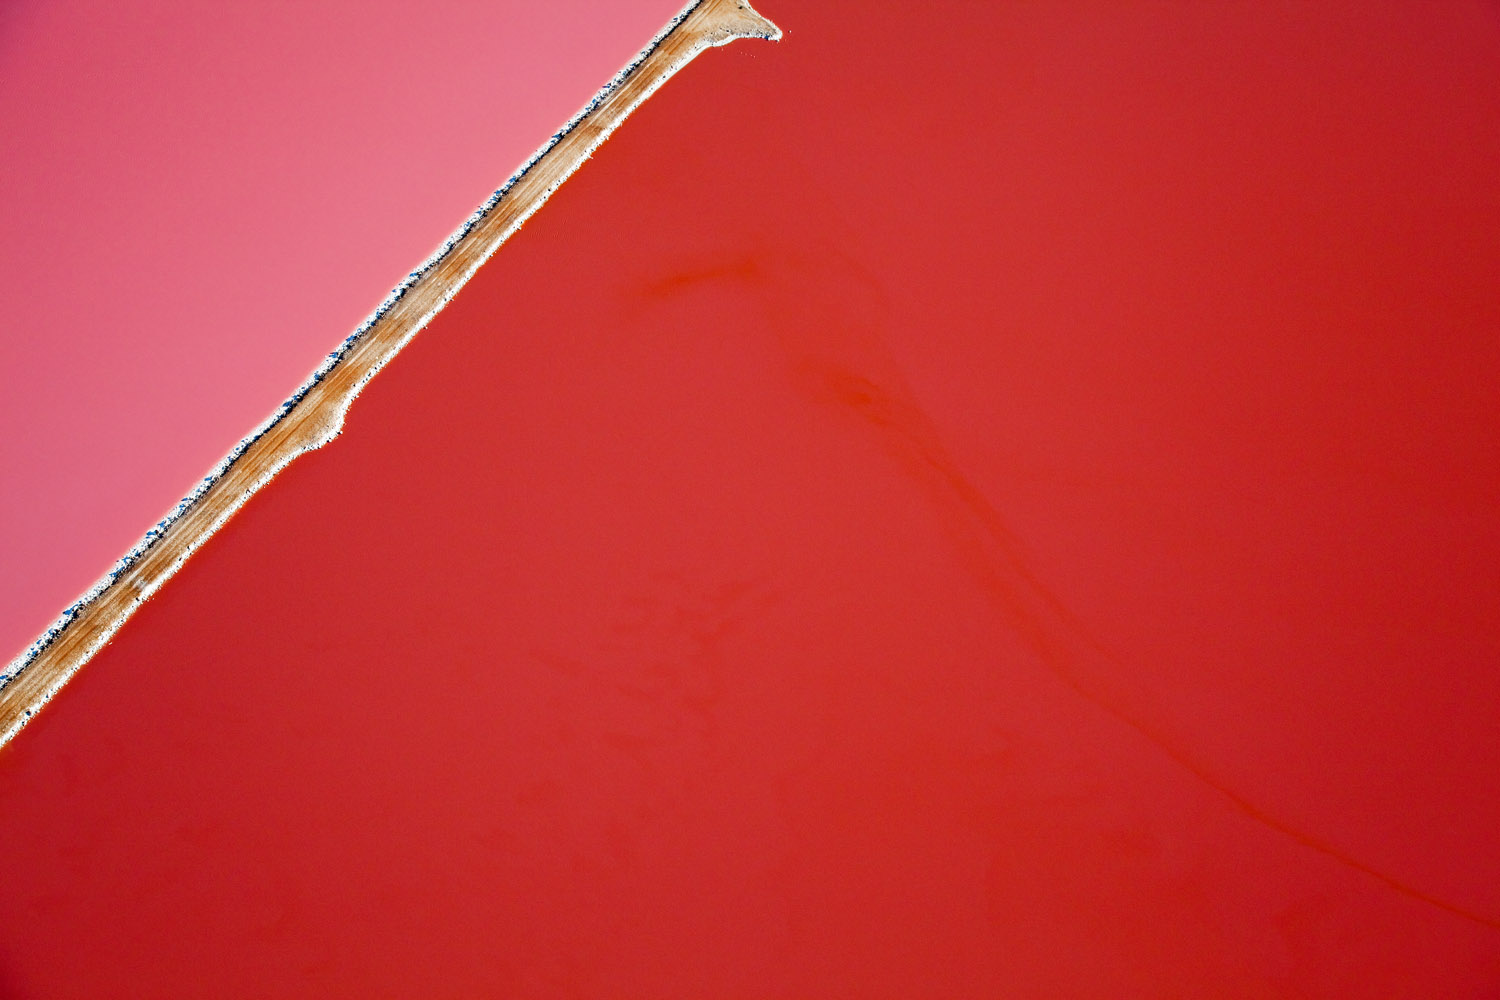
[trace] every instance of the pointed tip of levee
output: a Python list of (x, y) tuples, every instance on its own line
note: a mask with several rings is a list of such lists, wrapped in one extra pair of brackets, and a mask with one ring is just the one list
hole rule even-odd
[(748, 0), (739, 0), (737, 7), (744, 24), (742, 31), (746, 37), (755, 37), (777, 42), (784, 36), (780, 27), (754, 9)]
[(783, 34), (779, 27), (754, 9), (749, 0), (706, 0), (700, 9), (706, 20), (705, 40), (710, 45), (723, 45), (740, 38), (759, 38), (773, 41), (780, 40)]

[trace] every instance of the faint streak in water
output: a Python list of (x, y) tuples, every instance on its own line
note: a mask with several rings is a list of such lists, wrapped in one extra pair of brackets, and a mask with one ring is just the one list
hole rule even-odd
[[(880, 331), (886, 326), (889, 310), (879, 280), (845, 251), (822, 246), (816, 254), (781, 251), (730, 255), (661, 277), (637, 289), (645, 300), (659, 301), (705, 283), (738, 282), (752, 292), (777, 287), (777, 296), (760, 295), (767, 316), (799, 384), (816, 399), (851, 416), (877, 436), (889, 457), (929, 495), (960, 557), (1006, 621), (1068, 688), (1141, 736), (1251, 820), (1379, 882), (1398, 893), (1486, 927), (1500, 930), (1500, 919), (1439, 898), (1351, 856), (1328, 841), (1289, 825), (1229, 786), (1206, 762), (1122, 705), (1102, 664), (1123, 665), (1123, 657), (1108, 649), (1037, 575), (1023, 546), (999, 512), (949, 452), (936, 425), (920, 403)], [(794, 315), (774, 305), (788, 300), (799, 304)]]
[(726, 690), (725, 647), (781, 601), (781, 595), (759, 579), (719, 579), (710, 572), (673, 571), (654, 571), (640, 579), (620, 582), (620, 594), (600, 616), (597, 633), (578, 636), (579, 645), (564, 654), (554, 649), (531, 649), (532, 658), (561, 676), (609, 689), (639, 710), (633, 730), (607, 732), (605, 741), (649, 771), (653, 754), (689, 739), (695, 754), (712, 752), (718, 744), (719, 722), (716, 712)]

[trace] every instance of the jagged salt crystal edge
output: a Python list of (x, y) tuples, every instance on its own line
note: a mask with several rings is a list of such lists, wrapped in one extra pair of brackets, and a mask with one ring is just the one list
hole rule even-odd
[[(439, 264), (540, 160), (619, 87), (704, 0), (693, 0), (653, 37), (650, 42), (463, 222), (423, 263), (409, 273), (373, 311), (268, 418), (243, 439), (125, 555), (95, 585), (61, 613), (52, 626), (0, 672), (1, 692), (86, 608), (131, 568), (242, 456), (246, 450), (280, 422), (342, 360), (371, 327), (393, 307), (418, 280)], [(614, 122), (589, 144), (583, 157), (546, 189), (529, 210), (504, 231), (488, 255), (469, 266), (437, 304), (420, 318), (387, 356), (354, 386), (332, 421), (330, 430), (308, 447), (289, 454), (270, 468), (211, 524), (199, 543), (216, 532), (247, 500), (295, 458), (330, 441), (342, 427), (344, 411), (372, 377), (440, 311), (498, 247), (503, 244), (612, 133), (622, 121), (703, 48), (721, 45), (733, 40), (733, 36), (703, 42), (685, 52)], [(107, 642), (130, 615), (196, 551), (196, 545), (182, 553), (152, 585), (142, 588), (118, 617), (100, 632), (79, 662), (86, 662)], [(73, 670), (57, 678), (11, 730), (0, 734), (0, 745), (58, 691), (73, 674)]]

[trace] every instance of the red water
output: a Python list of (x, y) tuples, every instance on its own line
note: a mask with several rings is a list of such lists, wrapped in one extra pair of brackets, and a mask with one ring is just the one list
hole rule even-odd
[(1500, 992), (1500, 581), (1500, 428), (1493, 388), (1500, 373), (1500, 13), (1482, 5), (955, 5), (923, 11), (767, 0), (787, 40), (708, 53), (646, 106), (358, 401), (340, 441), (297, 462), (169, 585), (0, 759), (0, 830), (10, 859), (0, 900), (0, 969), (11, 995), (782, 997), (1487, 997)]

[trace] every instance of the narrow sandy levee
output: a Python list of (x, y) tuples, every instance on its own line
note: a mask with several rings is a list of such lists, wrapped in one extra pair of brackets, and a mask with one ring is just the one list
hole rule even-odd
[(780, 31), (743, 0), (696, 0), (677, 15), (648, 45), (432, 255), (405, 277), (377, 309), (268, 420), (255, 429), (158, 525), (0, 676), (0, 746), (9, 741), (150, 596), (256, 492), (299, 455), (328, 443), (340, 433), (347, 409), (362, 388), (452, 299), (480, 266), (505, 242), (644, 100), (702, 51), (743, 38), (779, 39)]

